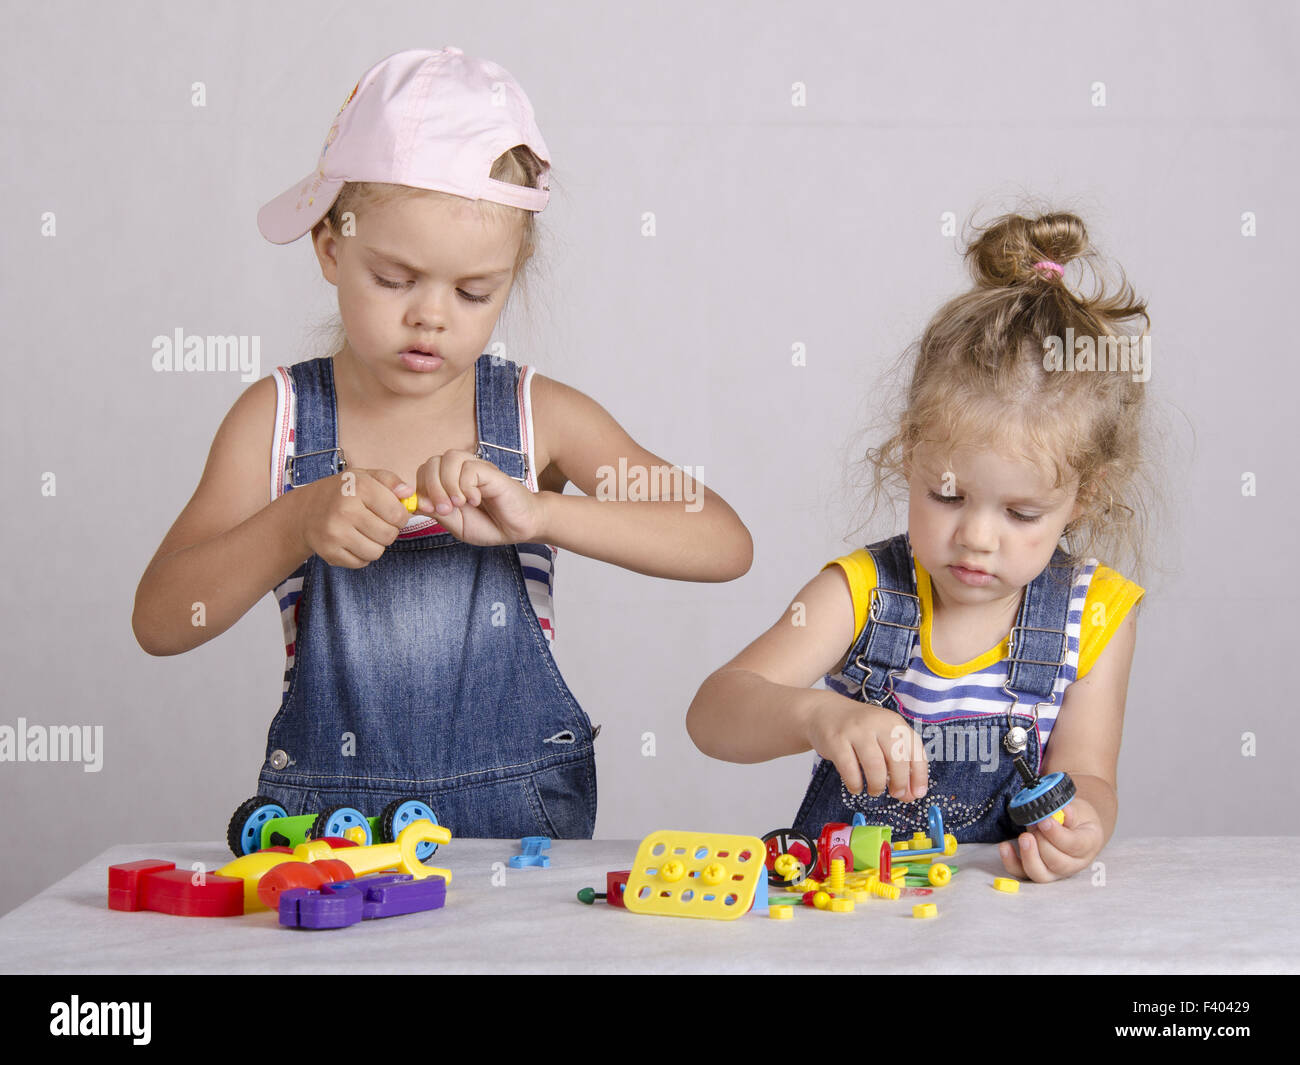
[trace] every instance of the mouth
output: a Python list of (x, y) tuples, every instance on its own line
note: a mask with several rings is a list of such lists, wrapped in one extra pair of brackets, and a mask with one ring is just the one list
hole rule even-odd
[(430, 348), (415, 347), (404, 351), (403, 354), (408, 354), (429, 357), (440, 357), (440, 353), (436, 349)]
[(977, 574), (988, 575), (988, 572), (976, 567), (964, 564), (953, 564), (956, 568)]

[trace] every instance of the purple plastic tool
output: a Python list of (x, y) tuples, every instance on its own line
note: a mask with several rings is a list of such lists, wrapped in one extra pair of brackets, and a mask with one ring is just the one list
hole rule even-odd
[(440, 908), (445, 905), (446, 885), (442, 876), (432, 876), (417, 881), (407, 874), (386, 874), (328, 884), (317, 890), (297, 888), (283, 892), (279, 899), (279, 921), (282, 926), (315, 929), (346, 927), (364, 920), (382, 918)]

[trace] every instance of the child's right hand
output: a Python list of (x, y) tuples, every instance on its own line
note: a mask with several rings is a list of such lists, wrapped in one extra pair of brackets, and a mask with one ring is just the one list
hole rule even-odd
[(303, 511), (298, 528), (304, 552), (316, 554), (329, 564), (359, 569), (378, 559), (411, 518), (400, 497), (410, 494), (414, 489), (399, 494), (401, 477), (389, 470), (349, 470), (295, 489), (293, 494), (304, 493)]
[(817, 753), (834, 764), (850, 793), (856, 795), (862, 791), (864, 770), (868, 795), (878, 796), (887, 791), (900, 802), (912, 802), (926, 795), (928, 780), (928, 765), (920, 735), (896, 712), (882, 707), (858, 702), (829, 691), (817, 691), (807, 719), (806, 738)]

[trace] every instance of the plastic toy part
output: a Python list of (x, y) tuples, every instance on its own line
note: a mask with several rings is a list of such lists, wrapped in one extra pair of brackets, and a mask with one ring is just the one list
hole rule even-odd
[(521, 839), (521, 854), (513, 856), (508, 860), (510, 868), (518, 869), (531, 867), (550, 868), (550, 858), (541, 852), (550, 849), (551, 841), (548, 837), (538, 836), (531, 836)]
[(793, 907), (788, 905), (772, 905), (769, 909), (769, 918), (775, 920), (793, 920)]
[(939, 887), (947, 885), (950, 881), (951, 877), (951, 870), (948, 865), (941, 863), (936, 863), (931, 866), (928, 876), (928, 881), (932, 886)]
[(402, 503), (409, 513), (414, 513), (418, 506), (418, 492), (401, 499)]
[(594, 889), (590, 887), (584, 887), (577, 892), (577, 900), (586, 905), (592, 905), (596, 899), (608, 899), (608, 893), (596, 893)]
[(1014, 764), (1026, 786), (1008, 801), (1008, 817), (1018, 826), (1027, 828), (1061, 811), (1075, 797), (1076, 788), (1068, 773), (1055, 772), (1039, 779), (1029, 768), (1023, 757), (1019, 755), (1014, 759)]
[(267, 822), (288, 816), (283, 806), (266, 796), (255, 796), (241, 804), (233, 814), (227, 828), (227, 843), (236, 857), (262, 850), (262, 828)]
[[(753, 902), (758, 879), (767, 875), (764, 858), (767, 853), (764, 840), (750, 836), (664, 830), (651, 833), (641, 842), (623, 897), (625, 908), (634, 913), (731, 920), (748, 912)], [(703, 882), (706, 869), (711, 877), (720, 870), (721, 878), (715, 886)]]
[(1061, 824), (1063, 824), (1065, 819), (1064, 809), (1057, 811), (1051, 815), (1051, 818)]
[(1020, 888), (1020, 883), (1017, 879), (1002, 877), (996, 877), (993, 882), (993, 886), (996, 890), (1008, 893), (1017, 893)]
[(318, 840), (326, 836), (338, 836), (352, 840), (360, 845), (368, 845), (372, 843), (371, 827), (365, 815), (351, 807), (342, 806), (329, 809), (318, 815), (309, 832), (309, 838)]
[(282, 926), (315, 929), (346, 927), (362, 920), (384, 918), (440, 908), (445, 905), (446, 883), (439, 875), (417, 880), (407, 875), (386, 875), (324, 885), (318, 890), (296, 888), (283, 892), (279, 899), (279, 921)]
[[(380, 841), (385, 843), (396, 842), (402, 830), (417, 820), (427, 820), (435, 826), (439, 823), (431, 808), (422, 800), (414, 798), (392, 800), (379, 815), (377, 827)], [(427, 862), (437, 850), (437, 844), (433, 842), (423, 842), (417, 848), (417, 857), (422, 862)]]
[(350, 867), (344, 862), (332, 859), (311, 862), (287, 861), (266, 872), (256, 884), (257, 897), (262, 905), (271, 910), (279, 910), (279, 900), (286, 891), (297, 889), (320, 890), (324, 885), (355, 879)]
[(606, 900), (609, 905), (625, 909), (623, 900), (625, 890), (631, 870), (620, 870), (607, 872), (606, 877)]
[[(776, 876), (776, 887), (789, 883), (802, 881), (806, 875), (806, 867), (792, 854), (788, 852), (777, 857), (771, 867), (773, 872)], [(769, 876), (769, 884), (774, 880)]]
[(854, 854), (851, 847), (852, 826), (846, 823), (826, 823), (818, 840), (818, 853), (814, 876), (825, 878), (829, 876), (832, 861), (838, 858), (844, 861), (845, 870), (851, 873), (854, 869)]
[(766, 865), (769, 870), (769, 884), (780, 887), (790, 883), (791, 878), (782, 876), (775, 868), (775, 861), (784, 854), (789, 854), (807, 870), (811, 871), (817, 859), (817, 848), (811, 839), (791, 828), (784, 828), (767, 833), (763, 838), (766, 850)]
[(150, 859), (110, 866), (108, 872), (108, 905), (110, 909), (125, 911), (149, 910), (178, 916), (207, 917), (237, 916), (244, 913), (244, 881), (213, 874), (200, 875), (188, 870), (178, 870), (172, 862)]
[(938, 914), (937, 905), (933, 903), (914, 904), (912, 912), (914, 918), (925, 919), (937, 917)]
[(829, 908), (831, 912), (838, 913), (847, 913), (854, 912), (855, 907), (855, 903), (852, 899), (846, 898), (835, 898), (831, 900)]
[(830, 863), (829, 877), (827, 883), (827, 887), (832, 894), (838, 894), (844, 891), (845, 885), (845, 864), (843, 858), (833, 858)]

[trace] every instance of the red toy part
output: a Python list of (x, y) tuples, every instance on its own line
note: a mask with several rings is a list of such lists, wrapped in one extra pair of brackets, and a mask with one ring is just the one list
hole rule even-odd
[(606, 900), (608, 905), (624, 908), (623, 893), (630, 875), (631, 870), (607, 871), (606, 880)]
[(109, 867), (108, 908), (125, 911), (149, 910), (181, 916), (215, 917), (240, 915), (244, 913), (244, 884), (242, 879), (206, 874), (198, 885), (193, 882), (194, 874), (187, 870), (177, 870), (174, 863), (158, 860), (143, 860)]
[(878, 868), (879, 881), (883, 884), (892, 884), (891, 845), (887, 842), (882, 842), (880, 849)]
[(850, 843), (852, 826), (844, 823), (828, 823), (824, 827), (817, 844), (818, 856), (815, 878), (820, 880), (830, 876), (831, 861), (836, 858), (844, 859), (844, 869), (846, 873), (853, 872), (853, 855)]
[(278, 912), (280, 895), (287, 890), (301, 888), (316, 891), (326, 884), (355, 879), (355, 873), (345, 862), (333, 859), (325, 859), (312, 862), (295, 861), (285, 862), (272, 868), (258, 881), (257, 892), (260, 901), (269, 908)]

